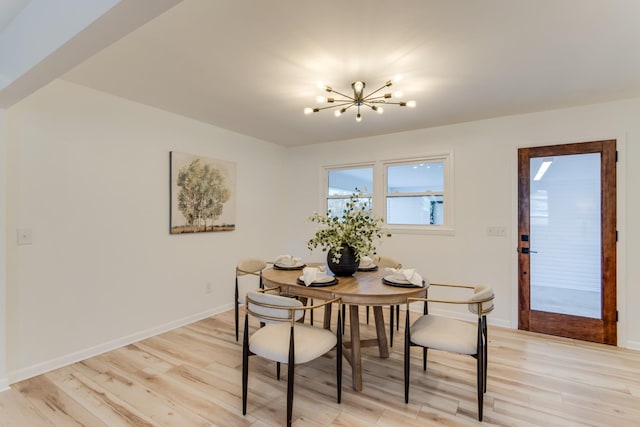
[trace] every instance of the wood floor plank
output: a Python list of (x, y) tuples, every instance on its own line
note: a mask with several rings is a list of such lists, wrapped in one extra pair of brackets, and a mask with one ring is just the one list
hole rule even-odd
[(124, 426), (154, 427), (160, 425), (152, 421), (150, 417), (142, 413), (131, 404), (134, 402), (125, 402), (98, 385), (89, 378), (78, 372), (73, 371), (73, 367), (61, 368), (67, 370), (68, 374), (54, 380), (55, 384), (107, 425), (111, 427)]
[[(244, 418), (241, 413), (241, 403), (229, 409), (216, 403), (217, 390), (215, 384), (204, 387), (201, 382), (189, 375), (184, 375), (186, 367), (180, 366), (175, 368), (177, 372), (173, 371), (153, 373), (148, 370), (136, 373), (135, 378), (146, 386), (174, 402), (203, 417), (218, 425), (230, 425), (242, 426), (251, 424), (251, 418)], [(235, 399), (236, 404), (241, 401), (238, 397), (241, 388), (237, 388)]]
[(98, 426), (108, 427), (107, 425), (63, 391), (45, 376), (40, 376), (21, 382), (18, 388), (19, 392), (27, 398), (40, 413), (50, 421), (53, 425), (78, 426)]
[(140, 383), (130, 374), (114, 366), (110, 370), (92, 378), (94, 382), (122, 400), (128, 402), (138, 402), (136, 409), (145, 414), (160, 425), (164, 427), (199, 426), (209, 426), (211, 421), (204, 418), (192, 412), (183, 406), (176, 403)]
[[(362, 426), (408, 427), (429, 425), (444, 426), (637, 426), (640, 419), (640, 352), (603, 345), (489, 326), (489, 355), (488, 388), (485, 398), (483, 424), (477, 421), (475, 360), (467, 356), (430, 351), (427, 372), (422, 371), (421, 351), (413, 349), (410, 357), (411, 369), (410, 403), (404, 404), (403, 365), (403, 328), (397, 333), (387, 359), (380, 359), (377, 348), (362, 348), (363, 391), (355, 392), (351, 387), (351, 366), (343, 363), (343, 392), (341, 405), (336, 402), (335, 351), (307, 364), (296, 366), (293, 417), (295, 427)], [(285, 423), (287, 370), (283, 365), (281, 381), (276, 380), (275, 363), (251, 356), (247, 414), (242, 416), (241, 373), (241, 344), (235, 341), (233, 310), (12, 385), (10, 390), (0, 394), (0, 427), (44, 426), (160, 426), (164, 427), (227, 426), (272, 427)], [(364, 339), (376, 337), (375, 324), (365, 325), (363, 312), (361, 316), (361, 334)], [(315, 322), (322, 325), (322, 313), (317, 311)]]
[(4, 427), (27, 426), (41, 426), (43, 427), (54, 426), (29, 400), (17, 387), (13, 388), (0, 394), (0, 426)]

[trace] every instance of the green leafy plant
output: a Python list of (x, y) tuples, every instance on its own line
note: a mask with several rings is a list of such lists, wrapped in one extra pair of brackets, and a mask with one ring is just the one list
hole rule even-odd
[(342, 255), (341, 247), (347, 245), (353, 248), (356, 261), (359, 261), (361, 257), (376, 254), (376, 245), (382, 238), (392, 236), (383, 227), (383, 219), (374, 216), (370, 209), (370, 201), (362, 199), (362, 193), (356, 189), (346, 202), (345, 207), (341, 215), (335, 215), (329, 210), (326, 215), (315, 213), (309, 217), (308, 221), (317, 223), (321, 226), (307, 243), (308, 248), (312, 250), (320, 246), (323, 251), (331, 251), (334, 263), (338, 263)]

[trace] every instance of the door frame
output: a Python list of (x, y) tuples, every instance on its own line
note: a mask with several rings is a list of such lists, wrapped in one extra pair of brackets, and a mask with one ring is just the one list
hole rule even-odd
[[(617, 140), (601, 140), (588, 142), (524, 147), (517, 147), (517, 197), (516, 201), (517, 211), (517, 243), (518, 247), (516, 276), (518, 281), (517, 304), (518, 329), (533, 331), (543, 330), (552, 335), (566, 336), (558, 325), (569, 324), (576, 333), (570, 337), (585, 340), (617, 345), (617, 323), (618, 319), (617, 302), (617, 243), (616, 239), (617, 205)], [(529, 246), (529, 241), (522, 242), (521, 234), (528, 234), (529, 216), (529, 198), (523, 198), (529, 191), (529, 177), (525, 180), (520, 173), (521, 165), (526, 159), (527, 165), (531, 151), (535, 157), (556, 156), (559, 149), (566, 155), (585, 153), (585, 149), (591, 152), (602, 152), (601, 169), (601, 189), (609, 188), (610, 192), (603, 192), (602, 207), (602, 239), (601, 243), (603, 252), (602, 265), (603, 280), (613, 284), (602, 291), (602, 319), (593, 319), (554, 313), (547, 313), (530, 310), (529, 282), (528, 278), (529, 268), (529, 257), (520, 250)]]

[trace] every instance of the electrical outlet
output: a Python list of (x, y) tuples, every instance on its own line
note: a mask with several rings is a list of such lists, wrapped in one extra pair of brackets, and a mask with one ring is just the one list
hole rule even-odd
[(491, 226), (487, 227), (487, 235), (493, 237), (504, 237), (506, 234), (506, 228), (503, 226)]
[(213, 289), (212, 283), (211, 282), (207, 282), (205, 285), (205, 293), (208, 294), (212, 293)]

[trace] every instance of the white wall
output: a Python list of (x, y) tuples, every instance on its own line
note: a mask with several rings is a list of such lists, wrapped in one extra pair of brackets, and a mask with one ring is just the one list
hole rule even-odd
[[(640, 314), (630, 309), (640, 303), (640, 264), (626, 261), (640, 257), (640, 247), (632, 237), (640, 234), (639, 224), (628, 220), (640, 214), (640, 199), (632, 184), (640, 181), (640, 170), (624, 166), (640, 159), (640, 99), (428, 129), (378, 137), (288, 149), (57, 80), (0, 115), (0, 131), (7, 117), (9, 136), (3, 140), (0, 132), (0, 160), (5, 149), (9, 163), (0, 180), (6, 178), (6, 197), (0, 198), (0, 208), (7, 207), (3, 232), (13, 237), (19, 227), (32, 229), (33, 245), (17, 246), (15, 239), (6, 240), (7, 280), (7, 377), (13, 382), (229, 308), (233, 300), (233, 268), (237, 260), (250, 254), (270, 258), (286, 252), (322, 261), (325, 255), (319, 251), (310, 256), (305, 243), (316, 227), (304, 221), (311, 212), (321, 208), (319, 177), (324, 165), (454, 152), (455, 170), (455, 236), (397, 234), (384, 242), (379, 251), (400, 258), (405, 265), (416, 267), (433, 281), (492, 284), (497, 291), (497, 308), (490, 320), (495, 324), (517, 327), (516, 211), (516, 147), (615, 138), (619, 140), (618, 223), (618, 297), (620, 312), (619, 345), (640, 349)], [(168, 235), (168, 152), (174, 150), (237, 162), (237, 228), (235, 232), (178, 236)], [(487, 237), (486, 227), (495, 225), (507, 227), (507, 237)], [(205, 294), (206, 282), (214, 283), (214, 293)]]
[[(315, 227), (301, 220), (315, 210), (321, 210), (321, 190), (318, 184), (322, 166), (418, 156), (448, 152), (454, 153), (455, 196), (455, 236), (396, 234), (381, 245), (379, 252), (399, 258), (406, 267), (416, 267), (433, 282), (491, 284), (496, 290), (496, 309), (490, 317), (491, 323), (517, 328), (517, 182), (517, 147), (617, 138), (621, 159), (618, 165), (618, 229), (621, 233), (618, 248), (618, 305), (620, 310), (619, 345), (640, 349), (640, 312), (631, 309), (640, 304), (640, 268), (636, 262), (626, 263), (626, 259), (640, 259), (640, 244), (632, 237), (640, 235), (638, 223), (625, 218), (640, 218), (640, 196), (632, 184), (640, 181), (640, 169), (624, 166), (640, 160), (640, 99), (630, 100), (534, 114), (515, 116), (369, 138), (323, 144), (292, 149), (289, 182), (296, 201), (289, 209), (289, 239), (292, 252), (309, 254), (304, 242), (313, 234)], [(487, 226), (506, 226), (506, 237), (487, 237)], [(313, 256), (318, 260), (324, 259), (324, 253), (316, 252)]]
[(6, 187), (7, 155), (8, 135), (7, 110), (0, 108), (0, 314), (0, 345), (0, 391), (3, 391), (8, 385), (8, 380), (6, 377), (6, 323), (7, 319), (6, 312), (6, 245), (7, 236), (6, 231), (7, 194)]
[[(283, 237), (286, 200), (282, 190), (287, 150), (278, 146), (61, 81), (55, 81), (9, 109), (8, 231), (13, 234), (19, 228), (32, 229), (33, 244), (18, 246), (14, 240), (7, 242), (8, 278), (7, 361), (10, 381), (16, 381), (232, 307), (234, 266), (244, 256), (274, 257), (286, 250)], [(236, 231), (169, 236), (169, 151), (179, 151), (236, 162), (237, 182)], [(205, 294), (206, 282), (213, 282), (214, 292)]]

